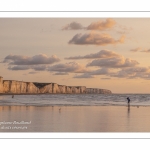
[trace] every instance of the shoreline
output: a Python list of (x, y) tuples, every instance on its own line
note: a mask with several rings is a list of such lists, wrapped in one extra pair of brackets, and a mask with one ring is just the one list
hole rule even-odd
[(6, 105), (8, 104), (4, 105), (1, 105), (1, 103), (0, 103), (0, 107), (3, 106), (21, 106), (30, 107), (28, 106), (37, 107), (125, 107), (129, 108), (134, 107), (140, 108), (141, 107), (150, 107), (150, 105), (129, 105), (131, 106), (125, 105), (71, 105), (67, 104), (61, 105), (63, 104), (58, 105), (60, 104), (55, 105), (54, 103), (54, 105), (52, 104), (46, 105), (48, 104), (43, 105), (45, 104), (41, 105), (33, 105), (31, 104), (27, 105), (29, 104), (23, 105), (25, 104), (19, 105), (20, 104), (16, 105), (17, 104), (13, 105), (8, 105), (10, 104)]

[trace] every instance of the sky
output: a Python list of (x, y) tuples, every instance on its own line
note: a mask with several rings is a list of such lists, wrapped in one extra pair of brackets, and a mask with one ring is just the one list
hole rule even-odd
[(112, 93), (149, 93), (150, 79), (150, 19), (148, 18), (0, 18), (0, 75), (6, 80), (14, 80), (36, 82), (51, 82), (69, 86), (85, 86), (88, 88), (97, 88), (108, 89), (112, 91)]

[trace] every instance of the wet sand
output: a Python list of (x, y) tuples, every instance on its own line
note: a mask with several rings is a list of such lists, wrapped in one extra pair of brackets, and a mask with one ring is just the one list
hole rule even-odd
[(132, 106), (129, 107), (125, 106), (46, 106), (42, 107), (34, 106), (0, 106), (0, 132), (150, 132), (150, 106), (145, 107), (141, 106), (140, 107)]

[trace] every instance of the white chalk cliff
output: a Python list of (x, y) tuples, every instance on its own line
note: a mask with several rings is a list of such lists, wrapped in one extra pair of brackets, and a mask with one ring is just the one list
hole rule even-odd
[(111, 92), (110, 90), (94, 88), (87, 88), (84, 86), (73, 86), (59, 85), (56, 83), (43, 83), (25, 82), (21, 81), (7, 80), (3, 80), (2, 76), (1, 78), (0, 76), (0, 93), (6, 93), (26, 94), (31, 93), (29, 94), (44, 93), (51, 93), (74, 94), (82, 94), (84, 93), (91, 94), (95, 93), (100, 94), (111, 94)]

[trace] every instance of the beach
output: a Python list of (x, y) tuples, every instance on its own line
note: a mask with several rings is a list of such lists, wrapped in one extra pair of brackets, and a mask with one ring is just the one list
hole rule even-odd
[(125, 106), (0, 106), (0, 132), (150, 132), (150, 106), (129, 106), (131, 107)]

